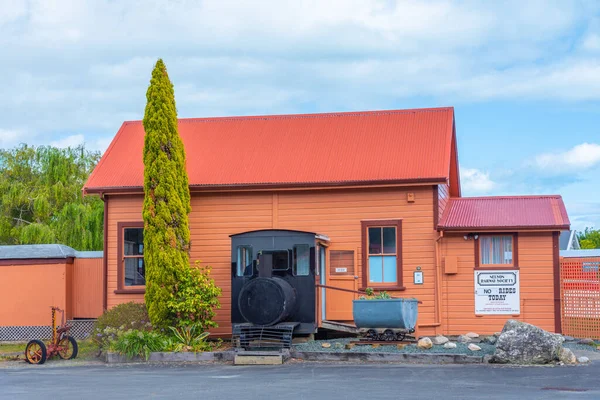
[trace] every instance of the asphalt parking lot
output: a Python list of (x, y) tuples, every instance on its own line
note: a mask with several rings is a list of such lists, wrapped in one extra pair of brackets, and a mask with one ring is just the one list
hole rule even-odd
[(245, 399), (434, 399), (600, 399), (600, 363), (596, 362), (590, 365), (565, 367), (512, 367), (485, 365), (405, 365), (304, 363), (289, 363), (282, 366), (234, 366), (218, 364), (202, 365), (103, 365), (62, 367), (58, 363), (39, 366), (22, 366), (0, 369), (0, 399), (31, 399), (50, 398), (73, 399), (135, 399), (139, 398), (220, 399), (232, 398)]

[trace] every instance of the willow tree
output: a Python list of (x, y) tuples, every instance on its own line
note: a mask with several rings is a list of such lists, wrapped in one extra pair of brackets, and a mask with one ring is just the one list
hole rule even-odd
[(144, 253), (146, 286), (145, 299), (150, 319), (153, 325), (161, 327), (175, 325), (176, 316), (168, 306), (173, 298), (178, 296), (179, 282), (185, 281), (189, 274), (189, 250), (190, 236), (188, 218), (191, 208), (184, 146), (178, 133), (177, 116), (173, 85), (170, 80), (164, 63), (160, 58), (155, 65), (146, 95), (147, 101), (143, 123), (145, 131), (145, 138), (143, 159), (144, 165), (144, 199), (143, 208), (144, 230)]
[(100, 153), (87, 151), (83, 146), (64, 149), (47, 146), (29, 146), (24, 144), (11, 150), (0, 149), (0, 244), (33, 244), (56, 243), (64, 244), (79, 250), (103, 250), (103, 202), (96, 196), (82, 196), (81, 189), (100, 157)]

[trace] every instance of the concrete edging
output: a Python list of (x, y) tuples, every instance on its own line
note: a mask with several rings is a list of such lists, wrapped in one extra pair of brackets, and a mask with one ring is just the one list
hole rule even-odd
[[(360, 362), (389, 362), (415, 364), (471, 364), (484, 363), (484, 356), (474, 356), (462, 354), (432, 353), (405, 353), (337, 352), (312, 352), (291, 350), (289, 354), (291, 358), (307, 361)], [(153, 352), (147, 361), (140, 357), (129, 358), (124, 355), (112, 352), (106, 353), (105, 362), (109, 364), (138, 363), (177, 363), (210, 362), (233, 362), (236, 353), (232, 351), (223, 351), (221, 352), (204, 352), (200, 353), (186, 352)]]
[(155, 352), (151, 353), (148, 361), (141, 357), (128, 358), (127, 356), (112, 352), (106, 353), (105, 362), (109, 364), (132, 363), (161, 362), (161, 363), (170, 362), (203, 362), (226, 361), (233, 361), (234, 357), (234, 353), (230, 351), (225, 351), (221, 352)]
[(383, 362), (396, 362), (422, 364), (471, 364), (484, 363), (484, 356), (473, 356), (462, 354), (432, 353), (395, 353), (339, 352), (310, 352), (292, 351), (290, 357), (307, 361), (338, 361)]

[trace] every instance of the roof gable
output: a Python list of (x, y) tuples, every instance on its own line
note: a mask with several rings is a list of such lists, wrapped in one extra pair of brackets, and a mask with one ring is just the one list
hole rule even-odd
[[(312, 186), (385, 183), (407, 183), (420, 182), (445, 183), (449, 180), (454, 118), (453, 108), (443, 108), (321, 114), (179, 119), (179, 132), (185, 147), (190, 187)], [(143, 161), (144, 130), (141, 120), (124, 123), (83, 188), (85, 193), (100, 192), (122, 189), (141, 189), (143, 185)]]

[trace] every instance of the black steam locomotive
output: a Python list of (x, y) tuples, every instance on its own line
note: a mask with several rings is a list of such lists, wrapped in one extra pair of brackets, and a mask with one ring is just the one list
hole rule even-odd
[(316, 255), (320, 249), (319, 242), (324, 238), (314, 233), (286, 230), (261, 230), (232, 235), (232, 285), (232, 309), (231, 314), (234, 337), (239, 336), (243, 342), (260, 340), (266, 342), (281, 335), (291, 341), (291, 334), (311, 334), (317, 331), (315, 286), (316, 264)]

